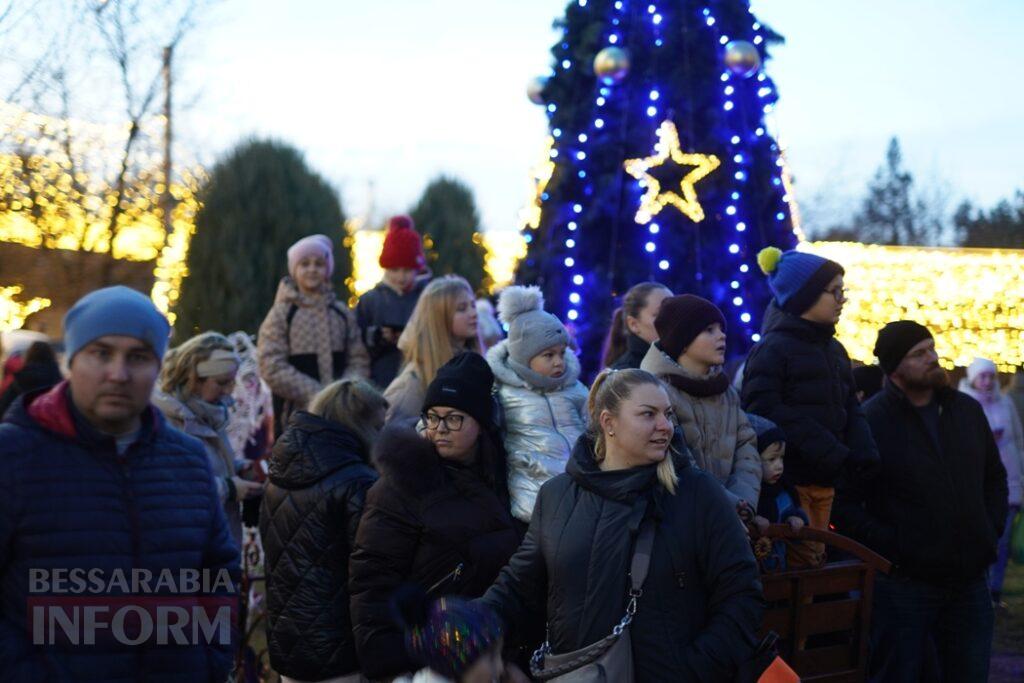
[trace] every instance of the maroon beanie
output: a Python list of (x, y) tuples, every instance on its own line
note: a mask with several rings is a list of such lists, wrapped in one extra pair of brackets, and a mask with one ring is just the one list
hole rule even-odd
[(400, 268), (407, 268), (420, 272), (425, 268), (426, 262), (420, 235), (415, 231), (413, 221), (409, 216), (397, 215), (390, 219), (379, 260), (380, 266), (385, 269)]
[(659, 336), (659, 344), (664, 352), (674, 359), (678, 358), (683, 352), (704, 329), (717, 322), (726, 330), (726, 321), (720, 309), (708, 300), (695, 295), (685, 294), (664, 299), (653, 324)]

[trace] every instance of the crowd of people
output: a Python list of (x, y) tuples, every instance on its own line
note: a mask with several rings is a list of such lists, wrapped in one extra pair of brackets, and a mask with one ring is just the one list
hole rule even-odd
[(609, 326), (600, 375), (585, 385), (571, 332), (547, 310), (536, 286), (508, 286), (493, 309), (458, 275), (431, 277), (413, 221), (399, 215), (391, 220), (380, 257), (384, 278), (350, 310), (334, 293), (332, 243), (324, 234), (302, 238), (286, 252), (287, 272), (255, 340), (208, 330), (168, 350), (170, 326), (148, 298), (122, 286), (85, 295), (65, 316), (63, 375), (48, 344), (33, 344), (0, 399), (7, 408), (0, 431), (0, 634), (0, 675), (16, 681), (226, 681), (236, 659), (237, 639), (179, 643), (41, 642), (35, 611), (39, 571), (226, 571), (232, 580), (208, 592), (227, 597), (236, 590), (245, 525), (257, 527), (265, 561), (268, 648), (272, 667), (287, 682), (546, 680), (561, 675), (596, 681), (598, 666), (620, 681), (751, 681), (764, 611), (759, 572), (818, 568), (829, 560), (824, 544), (779, 541), (759, 563), (751, 549), (751, 529), (778, 523), (846, 534), (892, 561), (893, 571), (876, 579), (870, 649), (872, 681), (985, 681), (1013, 519), (1021, 508), (1024, 442), (1017, 402), (1001, 393), (995, 364), (981, 358), (971, 365), (960, 391), (948, 386), (930, 330), (914, 321), (892, 321), (877, 332), (877, 365), (856, 369), (834, 333), (847, 295), (842, 265), (813, 254), (767, 248), (757, 257), (773, 295), (759, 340), (735, 376), (726, 371), (726, 318), (712, 301), (647, 281), (627, 291)]

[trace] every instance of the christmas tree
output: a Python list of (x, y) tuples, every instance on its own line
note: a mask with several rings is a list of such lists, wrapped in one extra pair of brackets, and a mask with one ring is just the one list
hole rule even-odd
[(635, 283), (655, 279), (678, 293), (698, 293), (719, 305), (727, 316), (730, 354), (744, 353), (756, 340), (770, 295), (755, 258), (763, 246), (793, 247), (797, 241), (790, 212), (784, 163), (764, 120), (777, 98), (775, 85), (762, 69), (768, 44), (782, 39), (755, 19), (745, 0), (572, 0), (560, 25), (564, 35), (553, 47), (552, 75), (533, 84), (529, 97), (548, 111), (551, 147), (549, 168), (537, 173), (537, 203), (525, 234), (529, 250), (517, 273), (517, 280), (542, 286), (549, 309), (573, 327), (583, 353), (584, 366), (593, 373), (616, 299)]

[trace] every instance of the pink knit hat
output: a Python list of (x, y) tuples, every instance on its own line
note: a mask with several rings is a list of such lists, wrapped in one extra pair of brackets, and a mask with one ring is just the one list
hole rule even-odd
[(329, 237), (322, 234), (315, 234), (300, 239), (287, 250), (288, 272), (294, 279), (296, 266), (303, 259), (310, 256), (323, 255), (326, 260), (328, 279), (332, 275), (334, 267), (333, 254), (333, 245)]

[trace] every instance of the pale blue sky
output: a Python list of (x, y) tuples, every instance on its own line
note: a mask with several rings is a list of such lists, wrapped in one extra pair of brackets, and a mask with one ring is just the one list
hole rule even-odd
[[(349, 214), (364, 209), (371, 180), (380, 214), (406, 210), (436, 172), (454, 173), (474, 187), (486, 229), (511, 229), (528, 191), (527, 172), (541, 151), (547, 125), (542, 110), (528, 102), (523, 91), (530, 77), (548, 71), (553, 20), (565, 9), (562, 0), (411, 0), (335, 1), (225, 0), (215, 9), (186, 68), (189, 80), (200, 85), (202, 95), (184, 119), (183, 134), (201, 149), (205, 163), (247, 134), (272, 135), (304, 149), (311, 163), (342, 190)], [(942, 180), (951, 205), (965, 196), (988, 204), (1024, 186), (1024, 94), (1019, 31), (1024, 25), (1024, 0), (755, 0), (755, 13), (787, 38), (767, 67), (781, 91), (776, 120), (798, 182), (797, 199), (838, 210), (850, 204), (881, 160), (890, 135), (901, 137), (908, 164), (919, 178)]]

